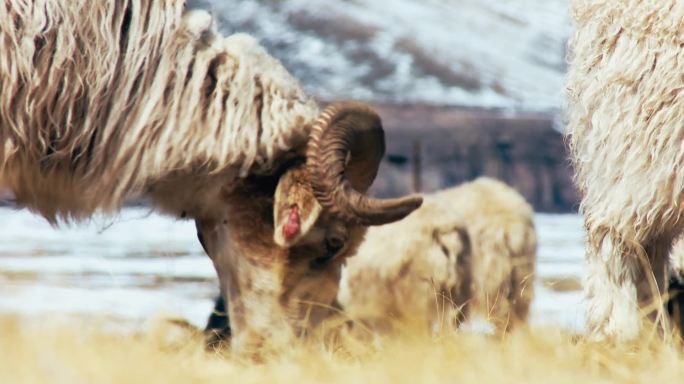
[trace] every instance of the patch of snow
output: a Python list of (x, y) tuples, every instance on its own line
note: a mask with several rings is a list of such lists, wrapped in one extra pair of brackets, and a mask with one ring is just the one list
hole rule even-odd
[[(31, 317), (63, 314), (82, 315), (101, 318), (107, 316), (126, 320), (141, 328), (147, 320), (160, 314), (179, 316), (202, 328), (212, 307), (212, 299), (219, 290), (212, 264), (204, 254), (196, 238), (194, 224), (189, 221), (179, 221), (135, 208), (124, 209), (116, 219), (97, 219), (85, 224), (58, 229), (25, 210), (17, 211), (0, 207), (0, 288), (0, 312), (21, 314)], [(557, 277), (581, 279), (584, 273), (582, 220), (578, 215), (560, 215), (536, 214), (535, 219), (539, 243), (536, 289), (531, 318), (533, 324), (554, 325), (582, 331), (583, 309), (581, 292), (554, 292), (539, 283), (546, 278)]]

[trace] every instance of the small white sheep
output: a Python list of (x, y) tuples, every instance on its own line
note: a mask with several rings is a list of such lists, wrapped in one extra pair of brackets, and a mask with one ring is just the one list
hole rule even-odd
[(533, 222), (533, 210), (520, 194), (502, 182), (487, 178), (480, 179), (424, 197), (424, 205), (402, 221), (378, 227), (370, 228), (356, 255), (349, 259), (342, 273), (338, 300), (350, 318), (383, 327), (395, 320), (404, 323), (425, 325), (436, 331), (460, 323), (469, 312), (481, 313), (500, 331), (507, 330), (517, 322), (526, 321), (533, 294), (533, 278), (536, 255), (536, 235)]

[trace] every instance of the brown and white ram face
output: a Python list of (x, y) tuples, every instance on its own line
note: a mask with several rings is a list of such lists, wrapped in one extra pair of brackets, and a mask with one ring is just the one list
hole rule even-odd
[(226, 216), (220, 220), (198, 220), (197, 225), (201, 240), (219, 275), (222, 293), (227, 302), (230, 325), (232, 333), (231, 346), (241, 352), (285, 346), (328, 315), (337, 293), (341, 268), (344, 259), (355, 252), (369, 225), (380, 225), (401, 219), (420, 206), (422, 198), (414, 196), (383, 200), (369, 198), (365, 193), (374, 179), (384, 152), (384, 135), (379, 117), (367, 106), (354, 102), (335, 103), (324, 110), (313, 126), (306, 150), (306, 160), (289, 167), (278, 176), (246, 179), (241, 185), (224, 192), (222, 200), (227, 207)]

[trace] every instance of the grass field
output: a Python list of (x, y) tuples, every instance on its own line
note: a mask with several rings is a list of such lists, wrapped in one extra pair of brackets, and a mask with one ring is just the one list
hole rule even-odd
[(378, 343), (362, 342), (346, 337), (294, 346), (277, 357), (257, 363), (229, 355), (204, 352), (202, 336), (167, 322), (150, 320), (162, 312), (202, 326), (211, 310), (216, 292), (215, 271), (197, 243), (193, 222), (175, 222), (137, 209), (124, 210), (118, 223), (103, 230), (96, 225), (56, 230), (26, 211), (12, 212), (0, 207), (0, 288), (0, 362), (0, 384), (11, 383), (332, 383), (412, 383), (435, 382), (462, 383), (680, 383), (684, 377), (684, 352), (652, 341), (621, 348), (587, 342), (560, 328), (583, 332), (581, 281), (583, 274), (583, 231), (579, 215), (536, 215), (540, 243), (537, 280), (530, 330), (520, 330), (503, 339), (472, 333), (453, 334), (435, 339), (408, 333), (401, 338)]
[(191, 330), (163, 321), (157, 321), (145, 331), (134, 335), (103, 332), (96, 324), (85, 322), (78, 327), (71, 325), (25, 325), (16, 317), (0, 317), (0, 383), (194, 383), (397, 383), (401, 382), (498, 383), (631, 383), (647, 382), (676, 383), (684, 379), (684, 361), (681, 349), (653, 341), (626, 347), (618, 347), (584, 341), (577, 337), (552, 329), (520, 330), (504, 338), (468, 333), (454, 334), (438, 338), (406, 336), (369, 343), (359, 342), (347, 337), (326, 343), (314, 341), (306, 345), (295, 345), (277, 357), (267, 358), (260, 362), (233, 357), (228, 353), (204, 352), (201, 336)]

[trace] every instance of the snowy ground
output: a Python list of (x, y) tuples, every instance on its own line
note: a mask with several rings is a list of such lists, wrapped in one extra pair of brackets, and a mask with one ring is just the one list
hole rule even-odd
[[(42, 319), (66, 317), (73, 315), (115, 319), (136, 329), (150, 319), (162, 315), (181, 317), (201, 327), (212, 308), (212, 298), (218, 293), (213, 268), (196, 239), (193, 221), (179, 221), (153, 214), (142, 208), (126, 209), (115, 219), (96, 219), (87, 224), (69, 228), (53, 229), (41, 218), (24, 211), (0, 207), (0, 312), (34, 316)], [(575, 288), (554, 290), (549, 282), (579, 282), (583, 272), (582, 230), (580, 217), (573, 215), (551, 215), (539, 214), (536, 218), (539, 240), (538, 274), (532, 320), (537, 325), (555, 325), (578, 331), (583, 329), (583, 310), (580, 291)]]

